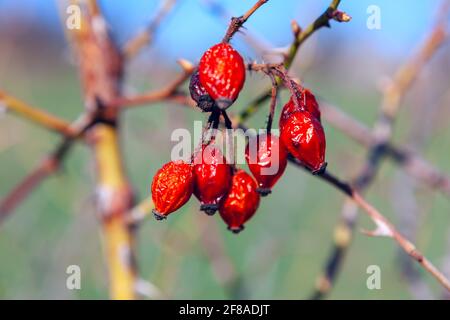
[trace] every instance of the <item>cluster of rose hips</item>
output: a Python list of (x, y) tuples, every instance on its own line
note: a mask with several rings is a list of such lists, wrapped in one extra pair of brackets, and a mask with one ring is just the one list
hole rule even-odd
[[(244, 171), (228, 163), (218, 147), (202, 142), (199, 150), (192, 155), (190, 164), (181, 160), (168, 162), (154, 176), (151, 189), (155, 208), (152, 213), (159, 220), (164, 219), (171, 213), (183, 206), (190, 198), (193, 193), (201, 203), (200, 209), (211, 216), (218, 210), (229, 230), (238, 233), (243, 229), (244, 225), (255, 213), (260, 203), (260, 196), (268, 195), (285, 170), (289, 155), (315, 174), (325, 169), (325, 136), (321, 123), (319, 107), (313, 93), (290, 80), (291, 98), (283, 108), (279, 121), (280, 137), (268, 132), (250, 139), (256, 139), (256, 155), (249, 151), (250, 140), (246, 148), (246, 161), (254, 178)], [(217, 126), (221, 114), (227, 120), (226, 109), (236, 100), (244, 84), (246, 67), (241, 56), (230, 44), (223, 42), (208, 49), (201, 58), (198, 69), (191, 78), (190, 87), (191, 97), (204, 112), (211, 112), (209, 122)], [(275, 165), (276, 170), (267, 174), (267, 169)]]

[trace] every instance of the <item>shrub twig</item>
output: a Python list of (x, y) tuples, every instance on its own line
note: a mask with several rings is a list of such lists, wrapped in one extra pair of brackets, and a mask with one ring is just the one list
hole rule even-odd
[[(399, 111), (402, 99), (424, 66), (432, 57), (447, 39), (446, 24), (446, 19), (439, 19), (438, 22), (419, 49), (418, 52), (409, 59), (401, 66), (395, 74), (391, 83), (385, 90), (380, 108), (380, 115), (372, 131), (373, 142), (370, 146), (366, 163), (361, 171), (354, 180), (353, 184), (356, 190), (362, 192), (368, 188), (375, 178), (383, 159), (392, 151), (390, 147), (390, 142), (392, 135), (394, 120)], [(342, 238), (335, 237), (333, 246), (324, 266), (322, 274), (318, 278), (315, 291), (312, 295), (312, 299), (321, 299), (330, 291), (336, 279), (340, 267), (345, 257), (345, 254), (350, 244), (356, 222), (358, 206), (347, 201), (343, 205), (341, 216), (335, 227), (334, 234), (345, 235), (345, 241), (341, 241)], [(398, 160), (405, 161), (401, 154)]]
[(65, 136), (70, 137), (75, 135), (75, 133), (72, 129), (70, 123), (51, 114), (45, 111), (41, 110), (5, 93), (0, 91), (0, 104), (16, 114), (39, 125), (43, 127), (57, 132)]
[(64, 136), (61, 141), (52, 152), (45, 156), (33, 170), (5, 196), (0, 201), (0, 225), (4, 222), (6, 218), (20, 203), (24, 201), (27, 196), (48, 177), (57, 171), (67, 154), (78, 137), (82, 136), (91, 125), (93, 120), (90, 116), (85, 115), (68, 126), (68, 130), (72, 134), (69, 136)]
[(270, 0), (259, 0), (243, 15), (239, 17), (233, 17), (231, 20), (230, 24), (222, 41), (223, 42), (229, 42), (234, 35), (234, 34), (238, 32), (241, 27), (243, 26), (250, 16), (254, 14), (260, 7), (269, 1)]
[(177, 102), (183, 105), (194, 105), (193, 101), (184, 92), (180, 92), (180, 88), (190, 77), (195, 70), (195, 66), (187, 60), (179, 60), (179, 64), (183, 69), (183, 73), (182, 73), (164, 88), (135, 96), (127, 97), (118, 97), (112, 104), (125, 109), (166, 100)]

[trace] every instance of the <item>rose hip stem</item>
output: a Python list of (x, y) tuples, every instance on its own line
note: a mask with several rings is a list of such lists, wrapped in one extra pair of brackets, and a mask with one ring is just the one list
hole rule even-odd
[(239, 17), (233, 17), (224, 37), (222, 41), (222, 42), (227, 43), (229, 42), (236, 32), (240, 31), (239, 30), (252, 14), (268, 1), (269, 0), (259, 0), (243, 15)]
[(235, 168), (234, 153), (234, 144), (232, 132), (233, 128), (232, 122), (225, 110), (222, 110), (221, 112), (224, 119), (226, 130), (227, 128), (227, 135), (228, 133), (227, 140), (228, 143), (227, 148), (227, 154), (229, 154), (228, 162), (232, 165), (233, 168)]
[(277, 101), (278, 87), (276, 79), (273, 74), (270, 73), (268, 74), (271, 80), (272, 84), (271, 94), (270, 109), (267, 124), (267, 133), (270, 134), (271, 132), (272, 125), (276, 106)]

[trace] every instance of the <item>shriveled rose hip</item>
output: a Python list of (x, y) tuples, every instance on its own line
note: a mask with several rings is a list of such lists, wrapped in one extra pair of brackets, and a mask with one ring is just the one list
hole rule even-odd
[(201, 152), (198, 153), (194, 159), (194, 195), (198, 198), (201, 203), (200, 209), (209, 215), (214, 214), (218, 209), (220, 200), (226, 195), (231, 185), (232, 175), (232, 167), (226, 163), (226, 160), (221, 151), (215, 145), (207, 146), (203, 145)]
[(249, 220), (255, 213), (259, 205), (260, 199), (260, 194), (256, 191), (257, 185), (253, 178), (243, 170), (238, 170), (233, 176), (231, 188), (227, 196), (221, 201), (219, 209), (220, 216), (228, 226), (228, 229), (235, 233), (238, 233), (243, 230), (245, 222)]
[(219, 43), (208, 49), (203, 55), (199, 64), (199, 72), (200, 82), (209, 94), (216, 102), (217, 106), (221, 109), (227, 109), (237, 98), (243, 86), (245, 79), (245, 65), (242, 57), (229, 43)]
[(280, 140), (278, 136), (269, 133), (267, 134), (261, 134), (256, 137), (250, 138), (246, 148), (246, 160), (250, 170), (258, 184), (257, 191), (264, 196), (270, 193), (272, 188), (283, 174), (287, 165), (287, 152), (285, 146)]
[(289, 115), (281, 129), (281, 139), (289, 152), (293, 156), (313, 172), (321, 172), (325, 167), (325, 157), (326, 141), (324, 131), (320, 122), (307, 111), (298, 111)]
[(189, 87), (191, 98), (196, 102), (198, 107), (204, 112), (211, 112), (213, 108), (215, 102), (214, 101), (200, 82), (199, 76), (199, 72), (197, 70), (191, 77)]
[(165, 219), (169, 214), (175, 211), (185, 204), (190, 198), (193, 192), (194, 179), (191, 165), (182, 161), (171, 161), (158, 170), (153, 179), (151, 188), (152, 194), (152, 198), (155, 208), (153, 209), (153, 213), (156, 219), (159, 220)]

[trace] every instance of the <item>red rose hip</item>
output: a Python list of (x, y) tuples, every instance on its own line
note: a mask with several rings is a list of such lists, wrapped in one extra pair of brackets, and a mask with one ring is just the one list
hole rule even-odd
[(153, 213), (156, 219), (159, 220), (165, 219), (167, 215), (175, 211), (185, 204), (190, 198), (193, 192), (194, 181), (192, 169), (191, 165), (182, 161), (171, 161), (158, 170), (153, 179), (151, 188), (152, 194), (152, 198), (155, 208), (153, 209)]
[(200, 82), (209, 94), (215, 101), (217, 105), (220, 109), (227, 109), (237, 98), (243, 86), (245, 79), (245, 65), (242, 57), (229, 43), (220, 43), (213, 46), (204, 53), (199, 64), (199, 76)]
[(246, 160), (250, 170), (258, 184), (257, 190), (263, 197), (271, 193), (271, 189), (283, 174), (287, 165), (287, 152), (284, 145), (280, 140), (278, 136), (269, 133), (267, 134), (261, 134), (256, 137), (250, 138), (246, 148)]
[(245, 222), (249, 220), (254, 214), (259, 206), (260, 196), (256, 189), (257, 189), (257, 185), (253, 178), (243, 170), (239, 170), (233, 175), (232, 184), (228, 194), (220, 203), (219, 212), (221, 217), (228, 226), (228, 229), (235, 233), (238, 233), (243, 230)]
[(231, 185), (232, 175), (232, 169), (230, 165), (226, 164), (226, 159), (218, 148), (212, 145), (208, 146), (203, 145), (201, 151), (194, 157), (194, 195), (198, 198), (201, 203), (200, 209), (209, 215), (213, 215), (218, 209), (220, 200), (226, 195)]
[(284, 144), (291, 155), (301, 162), (306, 167), (314, 173), (318, 173), (325, 169), (325, 157), (326, 141), (324, 131), (320, 122), (307, 111), (298, 111), (291, 114), (285, 121), (281, 131), (281, 139)]

